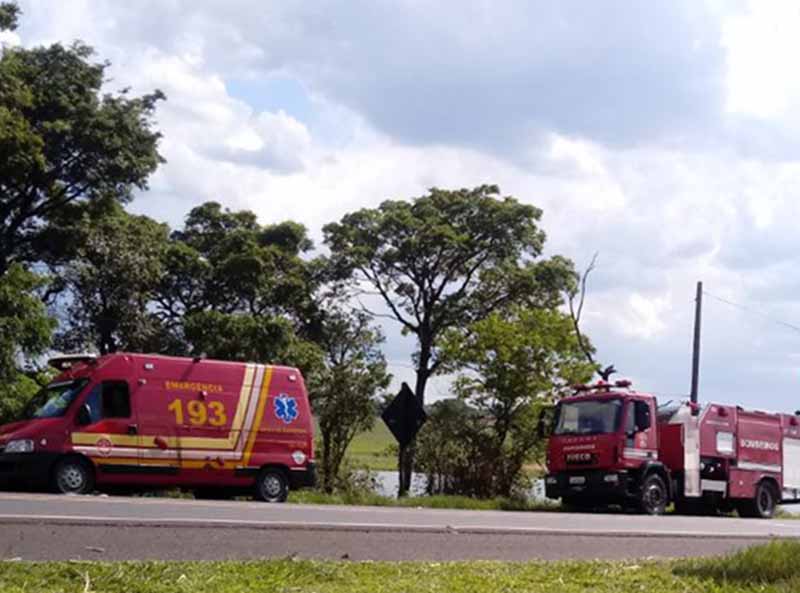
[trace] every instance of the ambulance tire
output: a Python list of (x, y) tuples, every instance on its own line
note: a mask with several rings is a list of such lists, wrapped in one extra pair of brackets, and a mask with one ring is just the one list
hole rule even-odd
[(642, 483), (639, 501), (639, 507), (642, 512), (649, 515), (660, 515), (664, 514), (669, 499), (667, 488), (663, 479), (657, 473), (652, 473), (647, 475)]
[(273, 467), (263, 468), (258, 476), (255, 485), (255, 496), (257, 500), (274, 503), (279, 502), (285, 502), (288, 496), (289, 486), (287, 475), (283, 470)]
[(755, 498), (743, 501), (738, 505), (737, 509), (740, 516), (750, 518), (756, 518), (769, 519), (773, 517), (777, 508), (778, 500), (777, 490), (771, 481), (762, 480), (756, 488)]
[(70, 456), (60, 460), (55, 464), (52, 475), (52, 487), (57, 493), (68, 494), (88, 494), (94, 491), (94, 472), (90, 463), (86, 460), (77, 456)]

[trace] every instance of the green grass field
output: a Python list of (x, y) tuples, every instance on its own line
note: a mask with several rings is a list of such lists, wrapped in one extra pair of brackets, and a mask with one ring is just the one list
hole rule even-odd
[(351, 465), (356, 468), (365, 468), (375, 471), (389, 471), (397, 469), (397, 456), (388, 452), (390, 446), (397, 443), (381, 418), (376, 418), (374, 426), (370, 431), (362, 432), (355, 437), (348, 450), (347, 457)]
[(547, 592), (572, 593), (576, 592), (627, 593), (645, 591), (664, 593), (710, 592), (719, 593), (788, 593), (800, 590), (800, 542), (774, 542), (721, 559), (674, 561), (583, 562), (521, 563), (482, 562), (442, 563), (420, 562), (408, 563), (271, 560), (259, 562), (125, 562), (107, 563), (85, 562), (54, 563), (0, 562), (0, 590), (4, 593), (149, 593), (183, 592), (188, 593), (393, 593), (429, 592), (434, 593)]

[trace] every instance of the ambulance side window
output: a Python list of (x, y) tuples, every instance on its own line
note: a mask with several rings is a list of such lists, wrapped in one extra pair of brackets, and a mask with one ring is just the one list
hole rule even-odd
[(85, 401), (84, 406), (88, 411), (88, 420), (87, 424), (93, 424), (102, 420), (101, 391), (102, 385), (98, 384), (91, 391)]
[(96, 385), (87, 397), (84, 404), (89, 413), (90, 425), (101, 420), (111, 418), (129, 418), (131, 414), (130, 397), (127, 382), (109, 381)]
[(131, 414), (130, 397), (129, 391), (127, 383), (119, 381), (110, 381), (102, 383), (102, 406), (104, 418), (129, 418)]

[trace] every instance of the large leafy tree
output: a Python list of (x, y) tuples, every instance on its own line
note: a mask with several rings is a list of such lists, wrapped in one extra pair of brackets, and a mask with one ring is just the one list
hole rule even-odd
[[(129, 200), (134, 190), (146, 188), (148, 177), (162, 160), (157, 150), (159, 135), (152, 127), (152, 118), (156, 104), (164, 96), (159, 92), (133, 98), (125, 89), (115, 94), (102, 92), (108, 63), (93, 62), (93, 49), (78, 42), (68, 47), (60, 44), (34, 48), (5, 48), (0, 57), (0, 276), (12, 262), (37, 260), (34, 243), (50, 217), (71, 203), (111, 198), (124, 202)], [(17, 10), (13, 4), (3, 4), (0, 13), (0, 25), (11, 29), (16, 24)]]
[(44, 305), (36, 295), (36, 291), (42, 287), (43, 281), (40, 277), (27, 271), (20, 264), (14, 264), (0, 278), (0, 424), (12, 418), (38, 387), (36, 383), (28, 378), (24, 372), (25, 361), (31, 361), (44, 352), (50, 344), (55, 320), (48, 316)]
[[(417, 348), (414, 357), (416, 372), (415, 394), (423, 405), (428, 379), (440, 370), (439, 338), (448, 328), (469, 326), (499, 308), (515, 303), (524, 303), (534, 307), (551, 307), (561, 303), (561, 294), (574, 279), (572, 263), (562, 257), (540, 259), (546, 236), (538, 226), (541, 210), (510, 197), (501, 197), (497, 186), (485, 185), (474, 188), (451, 191), (434, 188), (427, 194), (409, 201), (389, 200), (377, 207), (359, 210), (324, 228), (325, 242), (331, 250), (330, 263), (340, 278), (352, 278), (357, 292), (375, 294), (389, 314), (377, 313), (399, 321), (404, 332), (416, 336)], [(401, 452), (400, 493), (408, 492), (413, 464), (413, 448)]]
[(318, 337), (318, 315), (313, 296), (319, 281), (315, 263), (304, 260), (303, 255), (312, 245), (303, 226), (289, 221), (272, 225), (260, 225), (254, 213), (247, 211), (231, 211), (214, 202), (208, 202), (191, 210), (182, 229), (173, 233), (163, 258), (164, 270), (156, 290), (153, 310), (172, 337), (172, 352), (200, 354), (222, 358), (293, 364), (301, 367), (308, 376), (322, 367), (322, 354), (312, 341)]
[(71, 225), (59, 229), (65, 238), (62, 242), (66, 263), (56, 270), (67, 291), (64, 296), (62, 327), (58, 337), (58, 345), (66, 351), (88, 347), (103, 354), (118, 350), (161, 351), (164, 338), (160, 323), (151, 310), (150, 304), (161, 277), (168, 236), (168, 227), (145, 216), (135, 216), (126, 212), (116, 202), (108, 202), (104, 208), (88, 207), (71, 211)]
[(475, 494), (508, 496), (522, 476), (523, 466), (540, 444), (536, 428), (539, 412), (572, 384), (586, 382), (596, 369), (585, 357), (584, 346), (592, 347), (587, 337), (580, 343), (574, 331), (571, 317), (556, 309), (534, 309), (516, 306), (508, 310), (498, 310), (467, 328), (452, 328), (443, 339), (443, 358), (448, 369), (460, 373), (454, 383), (454, 392), (476, 412), (480, 421), (471, 426), (472, 438), (466, 439), (478, 447), (467, 458), (473, 471), (464, 473), (471, 479), (469, 487)]
[(348, 448), (356, 434), (372, 427), (375, 417), (375, 397), (388, 386), (390, 380), (385, 359), (380, 349), (383, 337), (379, 330), (371, 326), (369, 316), (362, 312), (352, 312), (337, 304), (328, 301), (323, 318), (320, 343), (324, 356), (324, 366), (311, 387), (313, 409), (318, 421), (321, 444), (321, 472), (323, 489), (330, 493), (339, 484), (342, 465)]

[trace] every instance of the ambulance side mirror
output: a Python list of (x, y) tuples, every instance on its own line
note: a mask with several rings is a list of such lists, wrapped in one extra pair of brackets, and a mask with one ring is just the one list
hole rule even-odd
[(76, 417), (76, 421), (77, 425), (81, 426), (85, 426), (91, 424), (91, 413), (88, 404), (83, 404), (79, 409)]

